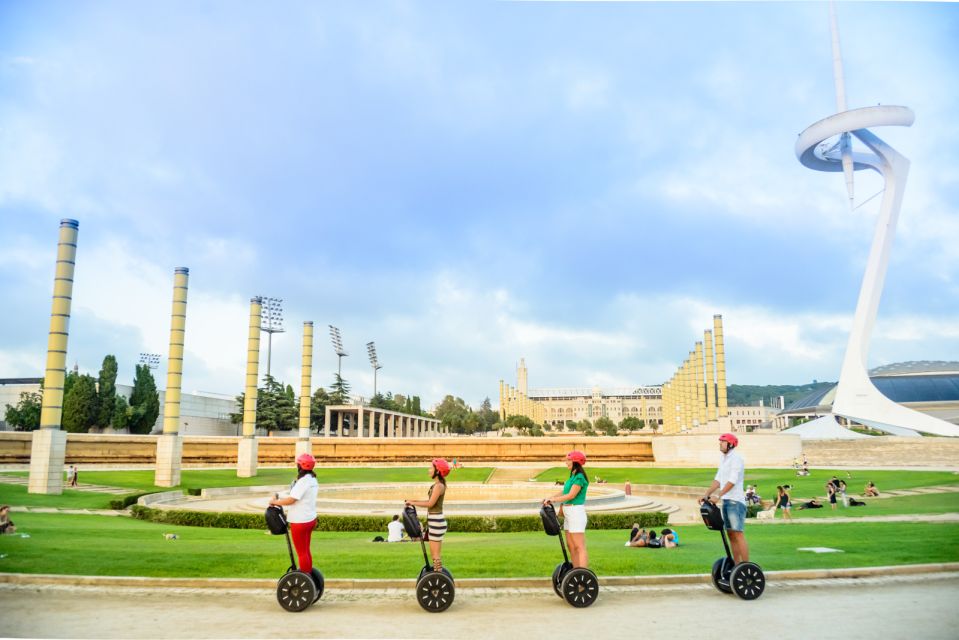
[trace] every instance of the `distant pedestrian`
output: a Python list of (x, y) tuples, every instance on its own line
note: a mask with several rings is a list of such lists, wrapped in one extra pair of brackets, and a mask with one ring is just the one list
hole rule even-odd
[(626, 496), (631, 496), (632, 494), (632, 489), (630, 481), (627, 479), (624, 484), (624, 492)]
[(791, 520), (791, 516), (790, 512), (791, 506), (791, 502), (790, 497), (785, 487), (781, 486), (777, 486), (777, 496), (775, 500), (774, 508), (777, 508), (783, 512), (783, 519), (787, 521)]
[(831, 482), (827, 482), (825, 486), (827, 493), (828, 500), (830, 504), (832, 510), (836, 510), (837, 498), (837, 489), (835, 485)]
[(847, 495), (847, 486), (845, 480), (840, 480), (839, 485), (839, 493), (844, 507), (849, 507), (849, 499)]
[(72, 478), (70, 484), (71, 487), (78, 487), (78, 466), (74, 466), (73, 471)]
[(67, 486), (73, 486), (73, 480), (75, 472), (74, 466), (71, 464), (66, 472), (66, 480)]

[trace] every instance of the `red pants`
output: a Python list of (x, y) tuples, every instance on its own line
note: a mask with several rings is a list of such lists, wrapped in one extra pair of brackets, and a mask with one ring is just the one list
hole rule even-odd
[(310, 545), (311, 535), (316, 523), (316, 519), (306, 523), (289, 523), (292, 541), (298, 557), (299, 565), (299, 570), (309, 574), (312, 570), (312, 557), (310, 549)]

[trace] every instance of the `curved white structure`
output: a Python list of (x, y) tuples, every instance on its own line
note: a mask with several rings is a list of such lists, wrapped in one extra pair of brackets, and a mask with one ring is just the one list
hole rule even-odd
[[(946, 436), (959, 436), (959, 426), (907, 408), (888, 399), (874, 386), (869, 378), (867, 364), (869, 343), (881, 296), (891, 248), (910, 164), (908, 160), (867, 129), (879, 126), (911, 126), (915, 116), (909, 108), (900, 106), (876, 106), (841, 112), (813, 124), (800, 134), (795, 149), (797, 157), (804, 166), (814, 170), (835, 172), (844, 171), (843, 156), (851, 157), (853, 170), (873, 169), (882, 175), (885, 183), (878, 221), (862, 284), (833, 405), (833, 413), (865, 425), (896, 435), (917, 436), (917, 431)], [(842, 143), (849, 132), (867, 146), (872, 153), (851, 151), (851, 145)], [(831, 145), (828, 141), (837, 136), (840, 141)]]

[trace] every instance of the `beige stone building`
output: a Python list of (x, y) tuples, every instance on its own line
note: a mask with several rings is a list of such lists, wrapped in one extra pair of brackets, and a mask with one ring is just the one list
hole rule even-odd
[(601, 417), (607, 417), (618, 425), (625, 417), (634, 417), (645, 421), (647, 425), (662, 425), (662, 388), (655, 385), (604, 390), (599, 387), (538, 388), (528, 389), (528, 371), (522, 358), (517, 369), (517, 388), (500, 382), (500, 413), (503, 420), (512, 415), (523, 415), (529, 417), (536, 423), (554, 426), (561, 426), (587, 419), (594, 423)]

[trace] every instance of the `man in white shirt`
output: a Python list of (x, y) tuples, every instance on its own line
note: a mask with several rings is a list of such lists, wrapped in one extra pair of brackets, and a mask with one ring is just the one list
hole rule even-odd
[[(743, 489), (744, 477), (744, 461), (735, 449), (738, 444), (738, 438), (729, 432), (719, 437), (719, 446), (723, 456), (714, 480), (702, 501), (710, 500), (716, 505), (717, 499), (722, 499), (722, 513), (735, 564), (749, 561), (748, 546), (743, 533), (746, 515), (746, 497)], [(716, 489), (720, 490), (716, 499), (711, 498)]]
[(387, 542), (400, 542), (403, 540), (404, 526), (399, 520), (399, 516), (394, 514), (392, 522), (388, 523), (388, 537)]

